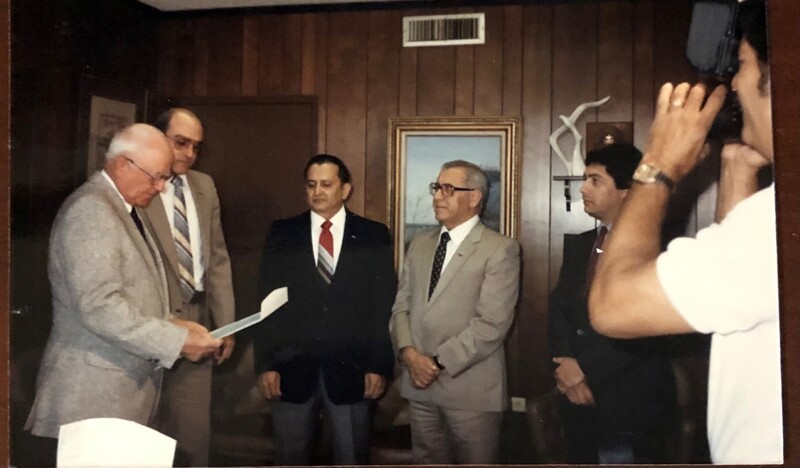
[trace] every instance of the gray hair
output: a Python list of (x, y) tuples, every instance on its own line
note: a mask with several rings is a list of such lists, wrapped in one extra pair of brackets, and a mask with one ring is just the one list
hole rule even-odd
[(456, 160), (447, 162), (442, 166), (442, 170), (454, 168), (460, 168), (464, 169), (466, 175), (465, 180), (468, 188), (472, 188), (479, 189), (482, 195), (481, 204), (479, 213), (483, 211), (488, 201), (489, 191), (489, 185), (488, 178), (483, 170), (477, 164), (462, 160)]
[(135, 152), (138, 146), (133, 140), (131, 132), (127, 130), (131, 127), (126, 127), (117, 132), (111, 141), (105, 156), (106, 162), (111, 161), (124, 154), (129, 154)]

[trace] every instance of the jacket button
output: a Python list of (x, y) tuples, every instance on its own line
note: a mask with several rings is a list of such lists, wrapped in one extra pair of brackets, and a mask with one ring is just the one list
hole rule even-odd
[(580, 328), (578, 330), (577, 328), (576, 334), (579, 336), (583, 336), (585, 333), (584, 329)]

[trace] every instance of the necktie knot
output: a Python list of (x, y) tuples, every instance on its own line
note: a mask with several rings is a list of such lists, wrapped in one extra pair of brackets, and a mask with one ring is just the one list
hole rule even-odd
[(321, 226), (324, 232), (325, 231), (329, 231), (332, 224), (329, 220), (325, 220), (322, 224)]
[(177, 188), (182, 188), (183, 184), (183, 179), (178, 176), (176, 176), (172, 178), (172, 184)]
[(445, 244), (450, 241), (451, 238), (449, 232), (446, 231), (441, 234), (440, 242), (440, 246), (442, 244)]

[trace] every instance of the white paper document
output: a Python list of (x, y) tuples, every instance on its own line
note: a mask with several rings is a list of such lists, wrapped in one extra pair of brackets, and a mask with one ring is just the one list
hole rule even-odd
[(261, 321), (283, 305), (288, 301), (288, 287), (283, 287), (274, 290), (262, 301), (260, 311), (254, 314), (219, 328), (210, 333), (213, 338), (217, 339), (225, 337), (235, 333), (253, 325)]
[(172, 467), (177, 441), (155, 430), (131, 421), (115, 418), (91, 418), (60, 426), (57, 453), (57, 467), (64, 467), (145, 467)]

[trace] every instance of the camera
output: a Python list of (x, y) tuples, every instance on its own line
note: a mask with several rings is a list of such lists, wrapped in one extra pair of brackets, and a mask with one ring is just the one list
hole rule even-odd
[[(720, 84), (730, 87), (730, 81), (738, 69), (738, 53), (739, 41), (736, 35), (738, 4), (737, 0), (700, 0), (694, 4), (686, 52), (686, 56), (699, 75), (698, 79), (707, 86), (709, 90)], [(725, 104), (715, 120), (709, 132), (709, 138), (722, 140), (739, 137), (741, 130), (741, 111), (735, 93), (728, 92)]]

